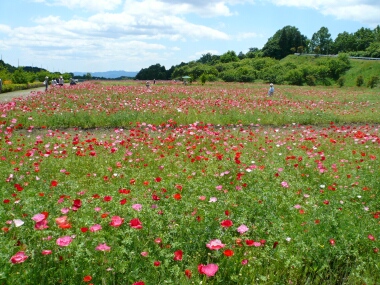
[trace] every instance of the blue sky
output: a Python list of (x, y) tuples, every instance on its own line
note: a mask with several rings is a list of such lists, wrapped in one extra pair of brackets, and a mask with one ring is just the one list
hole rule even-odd
[(151, 65), (159, 63), (168, 69), (173, 65), (198, 59), (204, 54), (209, 53), (220, 55), (230, 50), (246, 53), (251, 47), (261, 48), (275, 32), (288, 25), (297, 27), (301, 33), (309, 38), (322, 27), (327, 27), (333, 39), (340, 33), (345, 31), (352, 33), (363, 27), (372, 29), (380, 24), (380, 0), (372, 0), (224, 0), (89, 0), (0, 0), (0, 56), (5, 62), (15, 66), (38, 66), (52, 71), (67, 72), (81, 71), (90, 72), (115, 70), (138, 71)]

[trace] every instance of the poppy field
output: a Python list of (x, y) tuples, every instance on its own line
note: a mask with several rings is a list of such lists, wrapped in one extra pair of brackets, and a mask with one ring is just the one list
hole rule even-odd
[(138, 83), (112, 83), (90, 82), (36, 93), (7, 102), (0, 102), (0, 284), (131, 284), (380, 284), (380, 161), (380, 96), (376, 91), (365, 89), (276, 86), (274, 97), (266, 97), (267, 86), (256, 84), (229, 84), (189, 85), (161, 82), (149, 89)]

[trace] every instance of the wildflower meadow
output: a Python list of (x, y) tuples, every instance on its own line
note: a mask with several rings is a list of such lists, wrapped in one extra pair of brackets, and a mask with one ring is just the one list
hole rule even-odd
[(380, 161), (380, 97), (377, 90), (353, 88), (276, 86), (274, 97), (267, 97), (267, 86), (259, 84), (218, 83), (183, 85), (179, 83), (159, 82), (148, 90), (143, 83), (127, 82), (93, 82), (55, 88), (0, 103), (0, 284), (108, 284), (127, 285), (190, 284), (380, 284)]

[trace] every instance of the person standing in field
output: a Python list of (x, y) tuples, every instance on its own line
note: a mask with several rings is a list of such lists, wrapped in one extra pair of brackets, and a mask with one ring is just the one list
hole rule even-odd
[(58, 85), (63, 86), (64, 85), (64, 81), (62, 76), (60, 76), (59, 80)]
[(268, 95), (269, 97), (273, 96), (274, 92), (274, 88), (273, 83), (270, 83), (270, 87), (268, 91)]
[(148, 90), (150, 87), (150, 82), (148, 81), (146, 81), (146, 86)]
[(44, 84), (45, 86), (45, 91), (47, 91), (49, 82), (48, 77), (47, 75), (45, 78)]

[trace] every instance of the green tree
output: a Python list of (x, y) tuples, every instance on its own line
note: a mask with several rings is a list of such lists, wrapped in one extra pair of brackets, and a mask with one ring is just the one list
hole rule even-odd
[(205, 53), (207, 54), (202, 54), (201, 58), (196, 61), (202, 63), (204, 64), (211, 63), (213, 59), (212, 54), (210, 53)]
[(12, 76), (12, 82), (15, 84), (27, 84), (28, 82), (28, 76), (26, 72), (24, 72), (22, 67), (20, 67), (16, 69)]
[(366, 50), (366, 56), (376, 58), (380, 58), (380, 41), (375, 41), (377, 42), (372, 42)]
[(297, 47), (301, 46), (305, 46), (307, 38), (299, 32), (298, 28), (291, 26), (286, 26), (275, 33), (272, 37), (268, 39), (267, 43), (264, 46), (262, 50), (264, 56), (272, 57), (277, 59), (281, 59), (292, 53), (291, 49), (293, 48), (297, 49)]
[(165, 66), (162, 66), (158, 63), (154, 65), (149, 66), (151, 67), (141, 69), (138, 73), (135, 78), (139, 80), (150, 80), (157, 79), (164, 80), (168, 79), (167, 76), (167, 74)]
[(342, 32), (344, 33), (339, 33), (332, 45), (332, 53), (337, 54), (341, 52), (350, 52), (355, 50), (355, 38), (353, 34), (346, 32)]
[(89, 73), (86, 73), (85, 78), (87, 80), (91, 80), (92, 78), (92, 77), (91, 73), (87, 72)]
[(235, 52), (233, 51), (227, 51), (227, 52), (222, 55), (221, 54), (220, 61), (223, 63), (235, 62), (239, 61), (239, 59)]
[(366, 28), (362, 28), (360, 29), (354, 33), (355, 41), (355, 50), (358, 51), (363, 51), (367, 49), (370, 45), (373, 41), (374, 43), (375, 36), (374, 32), (370, 29)]
[(331, 39), (331, 35), (326, 27), (321, 27), (318, 32), (314, 33), (311, 39), (310, 44), (310, 45), (312, 49), (313, 50), (318, 47), (320, 48), (320, 53), (323, 54), (329, 54), (329, 52), (331, 52), (333, 40)]

